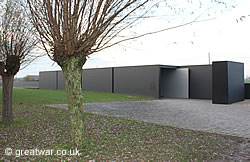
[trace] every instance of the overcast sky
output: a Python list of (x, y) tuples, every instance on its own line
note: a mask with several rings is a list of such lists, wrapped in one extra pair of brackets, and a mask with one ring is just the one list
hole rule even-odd
[[(120, 66), (143, 65), (159, 64), (170, 65), (184, 65), (209, 64), (208, 53), (210, 53), (211, 61), (235, 61), (245, 63), (245, 76), (250, 75), (250, 18), (248, 15), (250, 15), (250, 1), (246, 0), (238, 0), (236, 8), (230, 11), (225, 12), (216, 16), (216, 19), (197, 23), (183, 27), (140, 38), (140, 39), (129, 41), (95, 54), (90, 57), (84, 66), (84, 68), (95, 68)], [(17, 77), (22, 77), (28, 75), (38, 75), (40, 71), (60, 70), (56, 63), (54, 63), (46, 56), (38, 59), (29, 66), (22, 70), (17, 75)], [(155, 30), (164, 27), (171, 27), (174, 23), (169, 23), (168, 21), (159, 18), (152, 20), (143, 22), (137, 29), (139, 31), (143, 31), (149, 26)], [(240, 16), (248, 16), (243, 22), (239, 20)], [(238, 23), (237, 23), (236, 19), (238, 19)]]

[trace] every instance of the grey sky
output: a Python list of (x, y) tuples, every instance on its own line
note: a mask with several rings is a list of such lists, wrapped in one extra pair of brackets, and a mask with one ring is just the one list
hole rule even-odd
[[(244, 15), (246, 16), (250, 14), (250, 1), (244, 0), (238, 0), (237, 2), (238, 6), (231, 11), (228, 11), (222, 14), (218, 14), (214, 20), (196, 23), (183, 27), (148, 36), (132, 41), (126, 42), (98, 53), (92, 55), (84, 66), (84, 68), (109, 67), (114, 66), (122, 66), (139, 65), (156, 64), (179, 65), (208, 64), (208, 54), (210, 51), (211, 57), (211, 61), (215, 61), (226, 60), (243, 62), (245, 65), (245, 76), (250, 74), (250, 17), (247, 17), (243, 22), (238, 19)], [(17, 77), (22, 77), (29, 74), (38, 75), (40, 71), (44, 71), (59, 70), (60, 68), (47, 57), (49, 56), (45, 56), (38, 59), (29, 66), (17, 74)], [(171, 24), (164, 19), (153, 19), (155, 20), (145, 21), (137, 27), (138, 31), (145, 31), (154, 29), (161, 29), (158, 27), (171, 27), (175, 22)], [(236, 18), (240, 22), (237, 23)]]

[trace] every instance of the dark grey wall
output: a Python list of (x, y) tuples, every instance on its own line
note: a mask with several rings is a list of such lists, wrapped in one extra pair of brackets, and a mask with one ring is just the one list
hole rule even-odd
[(195, 65), (193, 66), (181, 66), (184, 67), (189, 68), (189, 98), (194, 99), (212, 99), (212, 66), (210, 65)]
[[(148, 66), (120, 67), (112, 68), (84, 69), (82, 76), (82, 84), (83, 90), (119, 93), (147, 96), (158, 98), (161, 96), (166, 97), (170, 97), (167, 91), (172, 88), (171, 92), (181, 92), (188, 89), (187, 87), (183, 89), (181, 86), (171, 86), (170, 82), (173, 84), (178, 81), (166, 80), (161, 75), (160, 69), (174, 69), (178, 67), (170, 66), (150, 65)], [(189, 98), (198, 99), (213, 99), (213, 103), (233, 103), (242, 100), (242, 95), (244, 98), (244, 69), (243, 64), (231, 62), (216, 62), (211, 65), (182, 66), (179, 68), (189, 68)], [(62, 71), (55, 71), (53, 72), (40, 72), (39, 89), (64, 89), (65, 85)], [(166, 86), (170, 86), (167, 89)]]
[(166, 98), (189, 98), (189, 69), (187, 68), (181, 68), (179, 69), (161, 69), (161, 83), (160, 85), (161, 97)]
[(82, 86), (83, 90), (92, 91), (108, 92), (111, 93), (112, 91), (112, 68), (99, 68), (97, 69), (87, 69), (83, 70), (82, 79)]
[(213, 76), (212, 95), (212, 99), (214, 104), (227, 104), (228, 102), (228, 75), (227, 66), (227, 62), (213, 62), (212, 67), (213, 71), (212, 76)]
[(212, 69), (213, 67), (213, 74), (212, 72), (213, 80), (213, 88), (212, 86), (213, 93), (212, 91), (213, 96), (212, 97), (213, 103), (218, 104), (229, 104), (240, 101), (244, 100), (245, 96), (244, 87), (244, 64), (235, 62), (222, 61), (220, 62), (213, 62)]
[(244, 82), (244, 64), (240, 63), (232, 62), (228, 62), (228, 96), (228, 102), (231, 103), (242, 101), (245, 99)]
[[(83, 70), (82, 79), (82, 85), (83, 90), (93, 91), (108, 92), (112, 92), (112, 68), (102, 68), (98, 69), (85, 69)], [(62, 71), (53, 71), (51, 72), (40, 72), (40, 76), (41, 78), (39, 82), (39, 88), (42, 89), (65, 89), (65, 81), (64, 76)]]
[(137, 95), (148, 96), (152, 97), (159, 98), (159, 87), (160, 69), (158, 65), (153, 65), (155, 66), (147, 66), (127, 67), (120, 67), (114, 68), (114, 93), (131, 94)]
[(40, 72), (39, 75), (39, 89), (57, 89), (57, 71), (52, 71), (48, 72)]

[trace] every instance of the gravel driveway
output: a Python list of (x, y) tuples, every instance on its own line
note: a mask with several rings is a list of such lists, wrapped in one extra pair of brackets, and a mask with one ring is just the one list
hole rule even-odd
[[(179, 99), (162, 99), (164, 100), (142, 101), (130, 101), (116, 102), (94, 103), (85, 103), (84, 111), (89, 112), (114, 116), (120, 116), (132, 119), (139, 120), (166, 125), (196, 130), (200, 130), (210, 132), (233, 135), (248, 138), (250, 138), (250, 100), (246, 100), (242, 102), (229, 105), (222, 105), (212, 104), (210, 100)], [(56, 105), (59, 106), (67, 107), (67, 105)]]

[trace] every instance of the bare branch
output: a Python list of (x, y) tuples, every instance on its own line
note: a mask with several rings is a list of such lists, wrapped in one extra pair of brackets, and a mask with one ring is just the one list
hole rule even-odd
[[(31, 51), (34, 49), (38, 41), (34, 36), (33, 26), (29, 22), (27, 12), (25, 12), (24, 4), (20, 1), (14, 0), (6, 0), (3, 5), (0, 21), (0, 60), (5, 66), (4, 73), (13, 75), (17, 73), (19, 69), (14, 67), (20, 67), (21, 64), (25, 64), (32, 60), (30, 58), (32, 55)], [(7, 69), (7, 67), (13, 67), (12, 69), (10, 68)], [(7, 61), (10, 59), (11, 63)], [(13, 65), (9, 64), (13, 63)], [(14, 58), (15, 55), (15, 60)]]
[(86, 56), (93, 52), (92, 48), (101, 42), (99, 41), (107, 38), (111, 32), (119, 31), (123, 23), (126, 24), (126, 19), (133, 15), (133, 13), (139, 9), (144, 7), (150, 0), (122, 0), (118, 1), (110, 0), (83, 0), (85, 1), (77, 0), (65, 0), (61, 1), (57, 0), (27, 0), (32, 14), (32, 21), (40, 36), (40, 39), (48, 55), (55, 61), (59, 63), (74, 55), (82, 55)]
[[(172, 11), (170, 15), (179, 15), (182, 11), (183, 13), (190, 12), (188, 14), (192, 15), (198, 9), (180, 8), (173, 6), (173, 1), (159, 0), (154, 1), (150, 0), (88, 0), (27, 0), (32, 16), (32, 21), (40, 36), (40, 40), (42, 43), (45, 50), (50, 57), (59, 64), (59, 65), (72, 56), (84, 57), (83, 62), (87, 56), (93, 53), (127, 40), (134, 39), (147, 35), (157, 33), (171, 29), (172, 28), (164, 29), (158, 31), (147, 33), (137, 36), (124, 39), (112, 44), (111, 43), (122, 31), (127, 29), (140, 20), (144, 18), (154, 17), (151, 11), (157, 12), (160, 3), (164, 3), (168, 14), (168, 11)], [(179, 25), (173, 28), (184, 26), (193, 23), (205, 13), (215, 6), (226, 4), (222, 1), (210, 1), (216, 5), (214, 5), (204, 10), (199, 17), (185, 24)], [(200, 9), (202, 5), (201, 1), (194, 2), (189, 0), (186, 4), (195, 5)]]
[(197, 21), (199, 20), (194, 20), (190, 22), (186, 23), (171, 27), (159, 30), (152, 32), (150, 32), (139, 35), (132, 37), (126, 38), (116, 42), (104, 47), (97, 50), (95, 51), (98, 52), (107, 48), (109, 48), (120, 43), (131, 40), (136, 39), (150, 35), (151, 35), (163, 32), (169, 30), (175, 29), (181, 27), (193, 24), (193, 23), (197, 23), (207, 21), (213, 20), (216, 18), (212, 18), (210, 19), (203, 20)]

